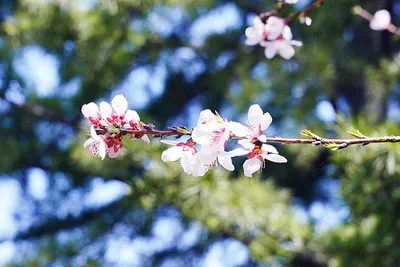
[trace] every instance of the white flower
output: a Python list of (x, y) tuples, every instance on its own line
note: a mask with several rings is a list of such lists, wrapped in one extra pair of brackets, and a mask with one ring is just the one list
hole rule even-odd
[(97, 135), (96, 131), (93, 125), (90, 129), (91, 133), (91, 137), (84, 143), (84, 147), (89, 149), (92, 152), (93, 156), (98, 157), (98, 156), (102, 158), (102, 160), (104, 159), (107, 152), (107, 148), (106, 144), (104, 140), (101, 136)]
[(272, 122), (272, 116), (268, 113), (263, 113), (262, 109), (258, 104), (254, 104), (249, 108), (248, 115), (248, 128), (239, 123), (235, 122), (230, 122), (230, 129), (233, 134), (238, 137), (246, 137), (252, 141), (256, 141), (258, 140), (262, 142), (266, 142), (266, 136), (261, 133), (268, 128)]
[(192, 134), (192, 138), (194, 142), (199, 144), (203, 146), (201, 151), (209, 153), (217, 151), (223, 151), (226, 143), (230, 137), (229, 122), (223, 121), (219, 116), (218, 118), (209, 110), (203, 110), (200, 115), (197, 126), (193, 129)]
[(286, 163), (287, 159), (279, 154), (275, 147), (265, 144), (260, 145), (256, 145), (252, 143), (248, 140), (239, 140), (238, 143), (242, 145), (246, 149), (236, 149), (236, 156), (243, 155), (248, 155), (248, 159), (244, 163), (243, 167), (245, 176), (250, 177), (264, 166), (264, 161), (267, 160), (278, 163)]
[(272, 41), (264, 41), (259, 44), (264, 47), (265, 47), (265, 54), (266, 58), (271, 59), (277, 54), (278, 54), (287, 60), (293, 57), (295, 53), (293, 46), (302, 46), (302, 43), (298, 41), (292, 40), (293, 37), (290, 28), (286, 25), (283, 31), (282, 36), (282, 37), (276, 40)]
[(88, 104), (84, 104), (81, 109), (82, 114), (89, 120), (90, 124), (96, 127), (100, 127), (98, 126), (100, 125), (102, 120), (102, 116), (100, 112), (99, 111), (99, 107), (94, 103), (92, 102)]
[(390, 13), (386, 10), (382, 9), (384, 10), (380, 10), (375, 13), (373, 18), (370, 23), (370, 28), (373, 30), (382, 31), (380, 30), (385, 30), (390, 26), (391, 22), (391, 17)]
[(253, 26), (249, 27), (245, 30), (245, 34), (247, 38), (244, 44), (251, 46), (259, 44), (263, 41), (267, 39), (268, 40), (274, 40), (281, 36), (284, 28), (286, 24), (284, 19), (274, 16), (269, 17), (265, 25), (258, 16), (253, 19)]
[(168, 162), (181, 160), (181, 165), (185, 173), (189, 173), (191, 159), (196, 152), (195, 145), (196, 144), (192, 141), (185, 142), (177, 141), (165, 140), (161, 140), (161, 142), (173, 146), (162, 153), (161, 157), (164, 162)]

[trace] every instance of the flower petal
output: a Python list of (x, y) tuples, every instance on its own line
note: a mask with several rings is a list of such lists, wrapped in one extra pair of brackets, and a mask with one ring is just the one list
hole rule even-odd
[(278, 47), (276, 46), (274, 42), (266, 42), (265, 44), (265, 48), (264, 53), (267, 59), (272, 59), (276, 55), (278, 51)]
[(250, 142), (252, 141), (245, 139), (241, 139), (243, 140), (240, 140), (239, 139), (238, 144), (242, 145), (245, 149), (247, 149), (251, 150), (255, 147), (253, 143)]
[(280, 41), (279, 48), (278, 52), (280, 56), (287, 60), (291, 59), (294, 55), (295, 54), (295, 50), (292, 45), (288, 42), (282, 41)]
[(262, 38), (263, 37), (247, 37), (246, 41), (245, 39), (245, 44), (249, 46), (253, 46), (259, 44), (261, 42)]
[(127, 110), (124, 118), (124, 121), (128, 123), (133, 120), (135, 122), (139, 122), (140, 120), (140, 118), (137, 112), (133, 110)]
[(163, 152), (161, 156), (162, 161), (167, 162), (176, 161), (180, 159), (182, 155), (183, 149), (182, 151), (182, 147), (171, 147)]
[(99, 156), (100, 156), (103, 161), (106, 155), (106, 145), (104, 141), (101, 141), (99, 145)]
[(232, 160), (228, 153), (226, 152), (221, 152), (217, 157), (219, 164), (226, 169), (230, 171), (233, 171), (235, 169), (233, 163), (232, 165)]
[(208, 110), (203, 110), (200, 114), (197, 124), (198, 125), (199, 125), (211, 122), (216, 121), (215, 115), (210, 111), (212, 110), (206, 109)]
[(150, 141), (147, 135), (146, 134), (141, 137), (141, 138), (146, 144), (150, 144)]
[(190, 174), (190, 168), (191, 160), (193, 157), (193, 155), (191, 151), (183, 151), (181, 158), (181, 165), (185, 173)]
[(237, 148), (231, 151), (227, 152), (231, 157), (240, 156), (246, 155), (250, 152), (248, 150), (241, 148)]
[(91, 144), (95, 141), (94, 140), (93, 138), (89, 138), (89, 139), (85, 141), (84, 146), (84, 148), (86, 148), (91, 145), (93, 145)]
[(215, 154), (210, 154), (196, 153), (193, 157), (190, 163), (190, 174), (194, 176), (204, 176), (207, 171), (215, 164), (216, 157)]
[(165, 144), (175, 146), (180, 143), (182, 143), (182, 141), (167, 140), (161, 140), (160, 142)]
[(267, 129), (270, 125), (272, 122), (272, 118), (270, 114), (269, 113), (265, 113), (262, 117), (261, 122), (261, 130), (263, 131)]
[(282, 33), (282, 37), (286, 40), (291, 40), (293, 39), (293, 35), (289, 26), (285, 26)]
[(240, 137), (244, 137), (250, 134), (248, 128), (241, 124), (237, 122), (229, 122), (228, 125), (230, 132), (234, 134), (235, 136)]
[(248, 123), (252, 126), (258, 128), (258, 127), (261, 123), (262, 118), (263, 116), (263, 112), (261, 108), (258, 104), (253, 104), (255, 105), (250, 106), (248, 113)]
[(111, 147), (110, 146), (107, 150), (107, 153), (110, 158), (116, 158), (119, 154), (121, 150), (122, 149), (118, 149), (118, 150), (116, 153), (114, 150), (114, 146)]
[(282, 31), (286, 28), (284, 19), (281, 18), (276, 16), (272, 16), (270, 17), (269, 17), (266, 24), (267, 32), (269, 33), (267, 37), (268, 40), (275, 40), (280, 36), (282, 35)]
[(100, 112), (103, 118), (111, 118), (111, 115), (113, 111), (112, 112), (112, 107), (108, 103), (103, 101), (103, 102), (100, 103)]
[(249, 159), (244, 162), (243, 167), (245, 176), (250, 177), (262, 167), (262, 162), (256, 158), (251, 158), (253, 159)]
[(274, 146), (266, 144), (263, 144), (262, 146), (262, 150), (268, 152), (268, 153), (279, 154), (277, 150)]
[(121, 94), (119, 94), (114, 97), (111, 103), (112, 106), (115, 111), (120, 115), (125, 115), (125, 113), (128, 107), (128, 104), (126, 98)]
[(258, 136), (257, 140), (258, 140), (264, 143), (266, 142), (267, 138), (265, 135), (262, 135)]
[(91, 102), (91, 103), (83, 105), (81, 109), (82, 114), (87, 118), (94, 117), (92, 118), (97, 118), (97, 113), (98, 115), (99, 110), (98, 106), (93, 102)]
[(284, 157), (280, 155), (276, 154), (269, 154), (265, 156), (265, 159), (276, 163), (286, 163), (287, 161), (288, 160)]

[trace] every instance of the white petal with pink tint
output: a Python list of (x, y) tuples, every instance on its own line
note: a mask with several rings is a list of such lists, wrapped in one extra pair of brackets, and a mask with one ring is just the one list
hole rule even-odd
[(91, 102), (91, 103), (83, 105), (81, 109), (82, 114), (87, 118), (94, 117), (92, 118), (97, 118), (98, 112), (99, 114), (99, 109), (97, 105), (95, 103)]
[(245, 161), (243, 167), (245, 176), (250, 177), (256, 172), (261, 169), (263, 163), (259, 160), (257, 158), (253, 158)]
[(124, 118), (124, 121), (128, 123), (133, 120), (135, 122), (139, 122), (140, 120), (140, 118), (137, 112), (133, 110), (127, 110)]
[(253, 25), (252, 27), (248, 27), (245, 31), (245, 34), (247, 38), (245, 41), (245, 44), (251, 46), (258, 44), (264, 39), (265, 25), (258, 16), (253, 19)]
[(287, 161), (288, 160), (284, 157), (280, 155), (276, 154), (269, 154), (265, 156), (265, 159), (276, 163), (286, 163)]
[(103, 118), (111, 118), (111, 115), (113, 111), (111, 105), (108, 103), (103, 101), (103, 102), (100, 103), (100, 112)]
[(276, 16), (272, 16), (270, 17), (269, 17), (266, 24), (266, 28), (268, 33), (267, 38), (269, 40), (275, 40), (282, 35), (283, 32), (286, 27), (287, 27), (284, 19), (281, 18)]
[(180, 159), (182, 155), (183, 151), (182, 147), (176, 146), (175, 146), (166, 150), (162, 153), (161, 158), (164, 162), (167, 162), (176, 161)]
[(111, 103), (112, 106), (115, 111), (120, 115), (125, 115), (125, 113), (128, 108), (128, 104), (126, 98), (121, 94), (119, 94), (114, 97)]

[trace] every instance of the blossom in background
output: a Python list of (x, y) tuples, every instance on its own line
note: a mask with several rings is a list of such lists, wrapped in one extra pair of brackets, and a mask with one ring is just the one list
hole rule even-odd
[(197, 152), (195, 147), (195, 143), (194, 142), (190, 140), (186, 142), (166, 140), (161, 140), (161, 142), (173, 146), (162, 153), (161, 158), (164, 162), (178, 161), (179, 160), (181, 161), (181, 165), (185, 173), (189, 173), (190, 165), (192, 159), (194, 154)]
[(243, 149), (236, 149), (236, 155), (248, 155), (248, 159), (244, 162), (243, 167), (245, 176), (250, 177), (256, 172), (261, 169), (262, 169), (264, 165), (264, 161), (267, 160), (277, 163), (286, 163), (287, 159), (279, 154), (275, 147), (265, 144), (255, 144), (247, 140), (240, 140), (237, 142), (245, 148)]
[(378, 11), (374, 14), (373, 18), (370, 22), (370, 28), (378, 31), (385, 30), (390, 26), (391, 22), (391, 17), (390, 13), (386, 10), (383, 9)]
[(295, 54), (295, 50), (293, 46), (302, 46), (302, 42), (294, 40), (292, 40), (293, 36), (291, 31), (289, 27), (285, 27), (284, 29), (281, 37), (273, 41), (264, 41), (259, 44), (264, 47), (265, 47), (265, 54), (266, 58), (271, 59), (277, 54), (278, 54), (282, 57), (287, 60), (292, 58)]
[(107, 146), (102, 136), (97, 135), (96, 131), (94, 126), (92, 125), (90, 129), (91, 135), (91, 137), (84, 143), (84, 147), (89, 149), (93, 155), (93, 156), (102, 158), (102, 160), (104, 159), (107, 152)]
[(272, 116), (268, 113), (263, 113), (262, 109), (258, 104), (254, 104), (249, 108), (248, 115), (248, 122), (247, 120), (249, 126), (247, 127), (239, 123), (233, 122), (230, 127), (233, 134), (238, 137), (245, 137), (249, 139), (253, 142), (259, 140), (257, 141), (266, 142), (266, 136), (262, 132), (268, 128), (272, 122)]
[(259, 44), (265, 40), (274, 40), (278, 38), (282, 33), (285, 27), (287, 27), (285, 20), (279, 17), (272, 16), (267, 19), (266, 24), (263, 23), (260, 17), (256, 16), (253, 21), (253, 26), (249, 27), (245, 30), (245, 34), (247, 38), (244, 44), (251, 46)]
[(288, 60), (294, 56), (295, 52), (293, 46), (302, 46), (302, 43), (298, 41), (292, 40), (293, 36), (290, 27), (287, 25), (285, 20), (279, 17), (272, 16), (267, 19), (267, 21), (265, 25), (258, 16), (253, 21), (253, 27), (248, 27), (245, 32), (247, 38), (245, 44), (250, 46), (259, 44), (265, 48), (265, 56), (269, 59), (273, 58), (277, 54)]

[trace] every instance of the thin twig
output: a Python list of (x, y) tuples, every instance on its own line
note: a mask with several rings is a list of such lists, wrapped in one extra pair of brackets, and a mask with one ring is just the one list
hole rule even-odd
[[(312, 134), (311, 138), (293, 138), (271, 137), (267, 138), (264, 143), (270, 143), (293, 144), (310, 144), (315, 146), (322, 145), (327, 147), (333, 150), (345, 148), (351, 145), (365, 145), (375, 143), (400, 143), (400, 136), (392, 136), (374, 137), (347, 139), (333, 139), (325, 138)], [(150, 129), (148, 130), (125, 130), (124, 133), (134, 135), (142, 135), (146, 134), (153, 135), (158, 137), (171, 136), (191, 136), (191, 130), (185, 133), (177, 131), (176, 129), (163, 131), (154, 129)], [(245, 138), (232, 136), (231, 139), (243, 139)]]
[(324, 2), (326, 0), (316, 0), (311, 4), (303, 9), (298, 11), (294, 13), (290, 16), (290, 20), (288, 21), (292, 21), (299, 18), (304, 15), (306, 16), (310, 13), (312, 9), (320, 7)]

